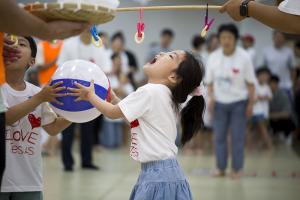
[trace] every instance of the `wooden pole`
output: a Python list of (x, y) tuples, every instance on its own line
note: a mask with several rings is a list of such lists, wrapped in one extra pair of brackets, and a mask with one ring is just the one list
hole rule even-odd
[[(140, 7), (136, 7), (120, 8), (116, 8), (115, 11), (118, 12), (123, 12), (138, 11), (141, 9), (143, 9), (145, 11), (150, 11), (167, 10), (204, 10), (208, 7), (205, 5), (184, 5), (180, 6), (154, 6)], [(217, 10), (218, 10), (222, 7), (221, 6), (215, 5), (210, 5), (209, 4), (208, 9)]]

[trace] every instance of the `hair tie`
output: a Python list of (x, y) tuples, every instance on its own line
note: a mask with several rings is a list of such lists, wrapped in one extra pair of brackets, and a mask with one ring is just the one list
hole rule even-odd
[(191, 94), (191, 96), (202, 96), (201, 87), (202, 86), (197, 86), (199, 87), (195, 88)]

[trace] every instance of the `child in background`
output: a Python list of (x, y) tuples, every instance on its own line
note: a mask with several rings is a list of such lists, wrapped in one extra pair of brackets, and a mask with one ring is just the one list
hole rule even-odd
[(1, 86), (1, 90), (4, 102), (8, 110), (5, 114), (6, 120), (6, 159), (7, 163), (3, 178), (0, 196), (0, 200), (43, 200), (42, 193), (43, 188), (42, 177), (41, 138), (41, 130), (42, 128), (48, 132), (48, 134), (54, 136), (70, 125), (70, 122), (56, 115), (49, 106), (47, 102), (50, 101), (60, 104), (55, 98), (63, 96), (66, 94), (55, 94), (66, 87), (59, 87), (61, 82), (57, 83), (52, 86), (46, 86), (42, 89), (24, 80), (25, 73), (28, 68), (34, 64), (37, 48), (34, 40), (30, 37), (18, 37), (18, 43), (17, 47), (20, 52), (20, 58), (14, 62), (6, 65), (6, 83)]
[(269, 102), (271, 101), (272, 97), (272, 93), (270, 88), (268, 84), (269, 82), (270, 76), (270, 72), (268, 68), (264, 67), (257, 69), (256, 73), (257, 79), (257, 81), (255, 85), (255, 91), (256, 95), (255, 99), (255, 103), (253, 107), (253, 115), (251, 121), (250, 129), (255, 128), (257, 132), (261, 135), (264, 141), (268, 148), (268, 149), (272, 149), (273, 146), (272, 141), (268, 133), (267, 124), (267, 122), (269, 118)]
[[(292, 108), (287, 94), (284, 90), (279, 88), (279, 86), (280, 80), (278, 76), (274, 75), (272, 75), (270, 81), (270, 85), (273, 97), (270, 103), (270, 126), (272, 130), (274, 135), (279, 136), (279, 139), (284, 140), (287, 145), (291, 145), (292, 141), (292, 134), (295, 130), (295, 123), (293, 117)], [(280, 134), (283, 133), (284, 135)]]
[[(177, 134), (176, 123), (179, 116), (181, 117), (182, 133), (181, 143), (186, 144), (200, 129), (203, 125), (203, 121), (202, 117), (205, 103), (203, 98), (199, 89), (203, 74), (202, 67), (196, 59), (189, 53), (179, 50), (166, 53), (161, 53), (144, 66), (144, 71), (148, 79), (148, 84), (141, 87), (121, 101), (112, 92), (112, 103), (106, 102), (102, 100), (95, 95), (93, 81), (89, 87), (85, 87), (77, 83), (78, 89), (69, 89), (72, 93), (68, 94), (74, 96), (79, 96), (75, 101), (85, 100), (91, 102), (103, 115), (113, 119), (122, 118), (131, 123), (131, 135), (132, 141), (130, 149), (130, 154), (133, 159), (141, 162), (142, 170), (138, 180), (132, 192), (130, 199), (135, 200), (143, 199), (146, 200), (162, 199), (171, 200), (191, 200), (192, 196), (189, 185), (176, 159), (178, 149), (175, 143)], [(187, 100), (188, 94), (193, 96), (188, 102), (186, 106), (179, 112), (180, 105)]]

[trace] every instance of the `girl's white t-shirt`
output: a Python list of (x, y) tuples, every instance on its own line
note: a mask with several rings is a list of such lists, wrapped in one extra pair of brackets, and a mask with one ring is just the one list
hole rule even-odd
[[(2, 181), (1, 192), (21, 192), (42, 191), (43, 189), (42, 174), (41, 140), (41, 134), (42, 126), (52, 123), (56, 119), (56, 115), (50, 107), (48, 103), (41, 103), (35, 110), (16, 122), (11, 126), (6, 126), (6, 167)], [(12, 88), (6, 83), (1, 86), (1, 91), (3, 95), (4, 104), (7, 108), (12, 107), (27, 100), (40, 91), (40, 88), (31, 84), (26, 81), (26, 89), (22, 91), (17, 91)]]
[[(264, 101), (260, 100), (259, 100), (257, 101), (256, 101), (253, 107), (253, 115), (262, 115), (267, 119), (269, 115), (269, 101), (265, 100)], [(255, 95), (257, 99), (259, 95), (261, 98), (262, 96), (272, 98), (272, 93), (270, 88), (268, 84), (260, 84), (257, 82), (256, 81), (255, 88)]]
[(247, 52), (239, 47), (236, 47), (235, 52), (230, 56), (225, 56), (223, 52), (222, 48), (220, 48), (215, 51), (209, 56), (206, 68), (205, 80), (206, 84), (213, 84), (213, 88), (214, 96), (217, 102), (224, 103), (233, 103), (239, 101), (248, 99), (248, 94), (247, 83), (254, 84), (256, 79), (255, 77), (254, 68), (250, 57)]
[(283, 12), (295, 15), (300, 15), (300, 1), (298, 0), (286, 0), (282, 2), (281, 2), (279, 6), (278, 7), (279, 10)]
[(166, 86), (161, 84), (154, 84), (148, 83), (129, 95), (121, 101), (118, 105), (125, 117), (131, 124), (131, 138), (130, 155), (133, 159), (144, 163), (157, 160), (165, 160), (176, 156), (178, 149), (175, 143), (177, 132), (176, 126), (177, 116), (173, 106), (170, 89)]

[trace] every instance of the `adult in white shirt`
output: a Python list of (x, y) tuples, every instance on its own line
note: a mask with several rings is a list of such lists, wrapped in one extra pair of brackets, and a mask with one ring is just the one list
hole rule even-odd
[[(300, 34), (300, 5), (299, 0), (283, 0), (278, 7), (274, 6), (265, 5), (261, 3), (251, 0), (230, 0), (224, 4), (220, 10), (221, 13), (225, 12), (229, 14), (234, 20), (239, 21), (243, 20), (247, 17), (251, 17), (270, 27), (283, 32), (296, 34)], [(245, 6), (240, 6), (243, 4)]]
[[(80, 59), (87, 60), (93, 62), (103, 69), (107, 68), (110, 64), (109, 58), (103, 47), (99, 48), (94, 46), (91, 41), (91, 36), (89, 32), (85, 31), (78, 37), (74, 37), (64, 41), (58, 61), (59, 66), (64, 62), (69, 60), (76, 59)], [(81, 164), (82, 168), (87, 169), (91, 169), (96, 170), (99, 168), (92, 163), (92, 148), (95, 141), (95, 134), (98, 134), (97, 127), (97, 123), (101, 123), (99, 118), (98, 118), (89, 122), (80, 124), (81, 130)], [(74, 160), (71, 153), (71, 149), (74, 137), (75, 124), (74, 124), (69, 127), (63, 131), (62, 138), (62, 158), (65, 170), (68, 171), (73, 171)]]
[(221, 48), (213, 52), (208, 59), (206, 70), (206, 83), (208, 87), (209, 104), (208, 108), (213, 114), (213, 131), (215, 135), (215, 149), (217, 160), (217, 169), (216, 176), (224, 176), (227, 165), (228, 150), (227, 147), (227, 134), (229, 131), (232, 135), (232, 174), (233, 178), (238, 178), (243, 167), (244, 159), (244, 142), (245, 138), (247, 117), (251, 116), (253, 108), (254, 92), (254, 86), (255, 80), (254, 69), (250, 58), (246, 51), (237, 46), (239, 35), (237, 28), (234, 24), (226, 24), (220, 26), (218, 31)]
[(296, 69), (296, 62), (294, 54), (292, 49), (286, 46), (286, 41), (285, 36), (283, 33), (275, 31), (273, 34), (273, 46), (267, 47), (263, 52), (264, 65), (268, 67), (270, 69), (271, 73), (278, 76), (280, 80), (280, 88), (286, 91), (290, 99), (292, 99), (292, 92), (293, 82), (295, 81)]

